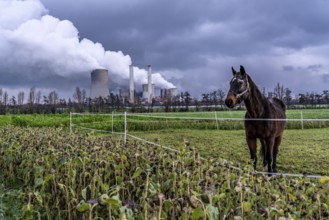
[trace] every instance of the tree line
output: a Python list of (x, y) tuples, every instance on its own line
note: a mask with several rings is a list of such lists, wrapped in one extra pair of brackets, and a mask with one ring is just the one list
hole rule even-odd
[[(221, 110), (225, 109), (224, 102), (227, 93), (220, 89), (207, 93), (201, 93), (201, 99), (193, 98), (188, 90), (173, 97), (164, 98), (160, 101), (154, 100), (150, 103), (144, 103), (139, 96), (135, 98), (135, 104), (128, 103), (128, 97), (121, 97), (117, 94), (110, 93), (109, 97), (103, 97), (91, 98), (86, 95), (86, 90), (76, 87), (71, 98), (66, 99), (59, 97), (58, 93), (54, 90), (45, 95), (41, 91), (36, 89), (36, 87), (32, 87), (27, 95), (22, 91), (18, 92), (17, 96), (9, 96), (7, 92), (0, 88), (0, 114), (13, 113), (13, 114), (50, 113), (60, 113), (73, 111), (76, 112), (107, 112), (118, 111), (123, 109), (127, 109), (133, 112), (162, 111), (196, 111)], [(275, 97), (284, 101), (288, 108), (325, 108), (329, 107), (329, 90), (325, 90), (320, 94), (312, 92), (301, 93), (295, 96), (292, 95), (292, 91), (278, 82), (273, 91), (267, 91), (263, 88), (263, 95), (269, 98)], [(243, 109), (243, 102), (239, 107)]]

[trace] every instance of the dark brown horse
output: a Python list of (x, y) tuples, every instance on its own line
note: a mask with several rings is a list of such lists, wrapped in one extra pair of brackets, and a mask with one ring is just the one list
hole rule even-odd
[(280, 143), (281, 143), (283, 133), (285, 126), (285, 104), (278, 98), (268, 99), (260, 92), (256, 85), (245, 71), (244, 67), (240, 65), (240, 72), (235, 71), (232, 66), (233, 77), (230, 83), (230, 88), (225, 103), (229, 108), (232, 108), (243, 101), (244, 101), (247, 111), (245, 115), (245, 129), (246, 139), (250, 152), (251, 159), (254, 164), (254, 169), (256, 169), (257, 159), (257, 139), (259, 139), (261, 143), (261, 153), (263, 160), (264, 167), (268, 165), (268, 172), (277, 172), (276, 161)]

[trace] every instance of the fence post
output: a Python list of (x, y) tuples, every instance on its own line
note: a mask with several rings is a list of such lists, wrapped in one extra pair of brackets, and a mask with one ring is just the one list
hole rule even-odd
[(301, 124), (302, 130), (304, 128), (303, 123), (303, 112), (301, 112)]
[(126, 127), (127, 123), (126, 112), (124, 112), (124, 143), (126, 143), (127, 133), (127, 132), (126, 129), (127, 131)]
[(72, 132), (72, 112), (70, 112), (70, 135)]
[(112, 127), (111, 125), (112, 129), (112, 134), (113, 134), (114, 120), (114, 114), (112, 110)]
[(215, 115), (216, 121), (217, 130), (219, 130), (218, 120), (217, 115), (217, 111), (215, 111)]

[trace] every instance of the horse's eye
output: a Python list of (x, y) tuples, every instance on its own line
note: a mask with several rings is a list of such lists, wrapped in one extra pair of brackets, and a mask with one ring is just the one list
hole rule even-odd
[(240, 81), (237, 83), (241, 86), (243, 83), (244, 82)]

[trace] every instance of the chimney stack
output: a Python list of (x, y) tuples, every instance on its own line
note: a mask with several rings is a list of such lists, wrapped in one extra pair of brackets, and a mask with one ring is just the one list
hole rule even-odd
[(135, 93), (134, 78), (133, 66), (131, 64), (129, 67), (129, 73), (130, 85), (129, 98), (130, 104), (134, 104), (135, 103), (134, 99)]
[(151, 65), (148, 65), (148, 99), (149, 103), (152, 103), (153, 94), (152, 93), (152, 78)]

